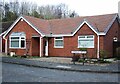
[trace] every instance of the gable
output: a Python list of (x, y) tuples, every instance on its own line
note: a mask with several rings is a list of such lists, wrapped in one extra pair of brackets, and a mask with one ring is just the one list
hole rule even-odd
[(78, 35), (96, 35), (94, 34), (98, 35), (85, 23), (81, 26), (81, 29), (80, 27), (78, 31), (77, 31), (75, 35), (77, 34)]
[(39, 34), (42, 36), (44, 36), (41, 32), (36, 29), (33, 25), (24, 18), (21, 16), (10, 26), (10, 27), (6, 32), (4, 36), (2, 37), (5, 38), (12, 29), (21, 21), (21, 19), (25, 22), (32, 28)]
[(11, 30), (7, 35), (6, 37), (12, 33), (13, 32), (25, 32), (27, 34), (26, 37), (29, 36), (34, 36), (32, 35), (36, 36), (40, 36), (40, 34), (36, 31), (29, 25), (27, 24), (28, 23), (23, 20), (23, 21), (20, 20)]
[[(87, 21), (85, 21), (81, 24), (80, 25), (77, 29), (73, 34), (74, 36), (78, 30), (79, 31), (84, 25), (85, 25), (89, 26), (87, 27), (89, 28), (96, 34), (98, 35), (99, 33), (96, 31), (95, 30)], [(88, 31), (83, 31), (86, 32)]]

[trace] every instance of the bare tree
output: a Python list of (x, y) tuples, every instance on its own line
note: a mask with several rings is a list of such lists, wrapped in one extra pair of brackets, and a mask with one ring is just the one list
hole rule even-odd
[(29, 15), (30, 9), (30, 3), (26, 2), (21, 2), (20, 10), (20, 14), (27, 15)]
[(18, 2), (18, 0), (13, 1), (15, 2), (4, 3), (6, 4), (3, 6), (4, 13), (6, 13), (2, 15), (4, 15), (3, 21), (14, 20), (20, 15), (22, 14), (23, 15), (28, 15), (43, 19), (55, 19), (60, 18), (58, 19), (63, 18), (74, 17), (78, 16), (76, 12), (74, 11), (71, 12), (68, 8), (68, 6), (64, 4), (60, 3), (62, 4), (54, 5), (38, 6), (38, 5), (34, 3), (24, 2)]

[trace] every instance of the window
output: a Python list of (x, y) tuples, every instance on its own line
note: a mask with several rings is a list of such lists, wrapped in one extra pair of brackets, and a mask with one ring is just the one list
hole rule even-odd
[(23, 33), (19, 35), (20, 34), (12, 33), (10, 36), (10, 48), (25, 48), (25, 43), (26, 39), (25, 41), (25, 35)]
[(54, 47), (57, 48), (63, 48), (64, 44), (63, 43), (63, 37), (58, 37), (54, 38)]
[(94, 48), (94, 35), (84, 35), (82, 36), (78, 36), (78, 48)]

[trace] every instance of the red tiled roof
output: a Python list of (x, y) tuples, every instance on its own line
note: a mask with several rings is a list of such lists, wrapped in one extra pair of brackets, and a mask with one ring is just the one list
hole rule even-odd
[(79, 17), (73, 18), (59, 19), (45, 20), (41, 20), (41, 19), (29, 16), (23, 16), (25, 19), (38, 29), (41, 33), (46, 34), (51, 34), (49, 33), (56, 34), (71, 34), (71, 32), (74, 32), (80, 25), (84, 20), (88, 22), (96, 31), (97, 29), (97, 32), (104, 32), (106, 28), (110, 25), (111, 21), (115, 18), (116, 14), (108, 14), (104, 15), (91, 16)]

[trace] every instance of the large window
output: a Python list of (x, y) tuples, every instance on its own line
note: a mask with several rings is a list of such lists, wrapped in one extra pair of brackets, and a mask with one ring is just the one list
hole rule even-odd
[(54, 47), (57, 48), (63, 48), (64, 46), (63, 37), (57, 37), (55, 38), (54, 39)]
[(13, 32), (10, 36), (10, 48), (25, 48), (25, 42), (26, 44), (25, 35), (21, 34), (20, 35), (15, 33), (14, 33)]
[(78, 36), (78, 48), (94, 48), (94, 35), (80, 35), (82, 36)]

